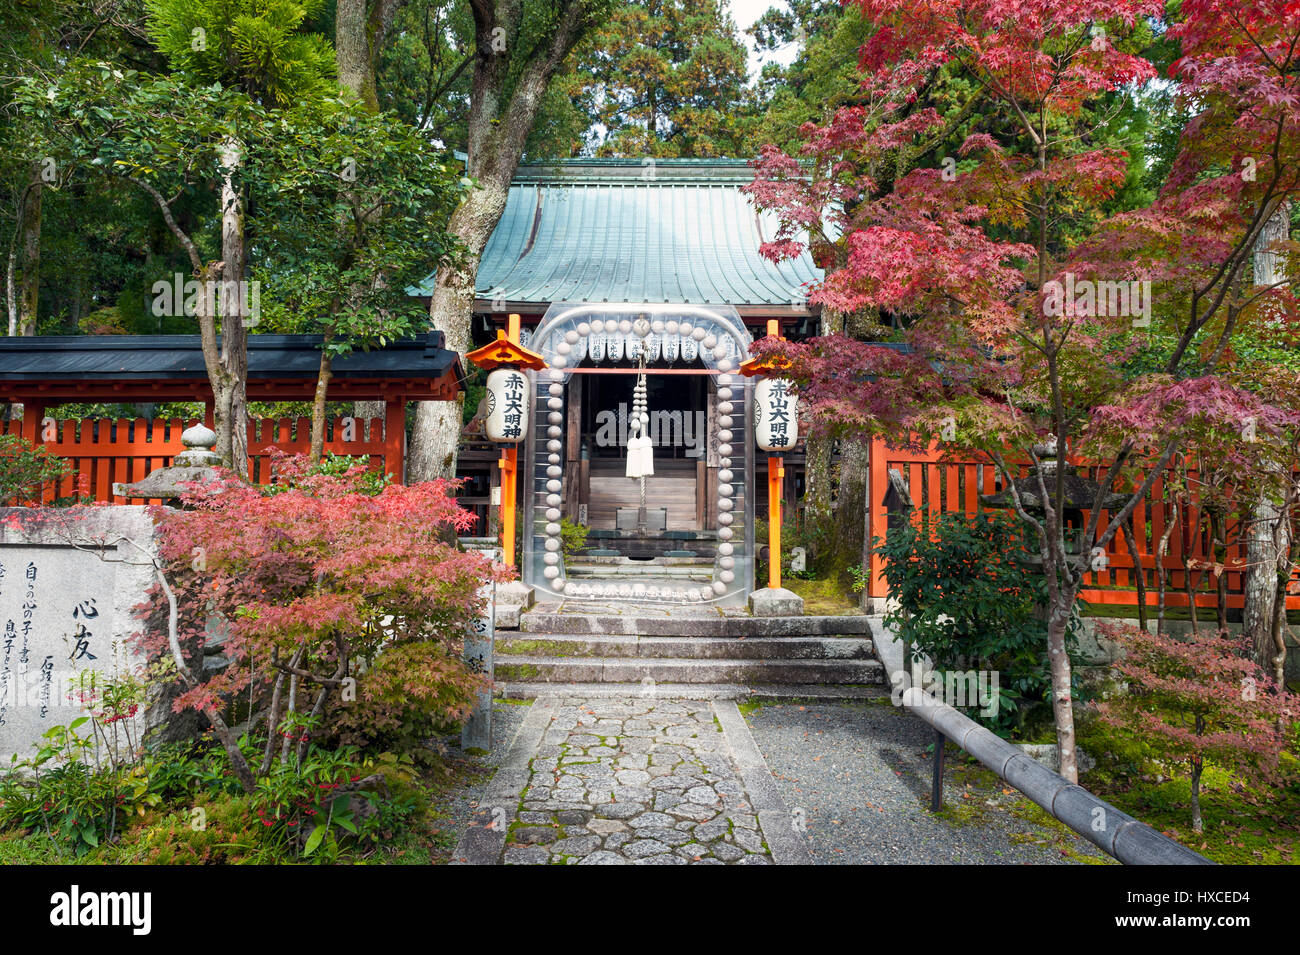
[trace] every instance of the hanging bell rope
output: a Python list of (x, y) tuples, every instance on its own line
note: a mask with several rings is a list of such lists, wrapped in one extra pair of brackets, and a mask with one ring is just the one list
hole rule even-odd
[(648, 434), (647, 387), (645, 368), (645, 352), (643, 348), (639, 357), (639, 375), (634, 389), (632, 409), (627, 446), (628, 454), (626, 470), (626, 476), (641, 479), (641, 507), (645, 507), (645, 477), (654, 474), (652, 442)]

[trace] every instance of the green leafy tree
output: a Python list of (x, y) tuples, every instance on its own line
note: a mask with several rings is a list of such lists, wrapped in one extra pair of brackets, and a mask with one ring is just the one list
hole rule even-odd
[(260, 199), (255, 212), (260, 274), (271, 314), (269, 325), (283, 331), (320, 333), (324, 339), (312, 415), (311, 458), (319, 459), (323, 449), (326, 402), (334, 358), (418, 333), (428, 322), (423, 306), (405, 291), (427, 274), (428, 263), (452, 251), (453, 241), (445, 234), (447, 219), (466, 187), (451, 155), (431, 148), (422, 135), (390, 114), (373, 113), (358, 103), (332, 99), (286, 114), (271, 115), (257, 134), (256, 161), (250, 170)]
[(250, 98), (266, 105), (287, 105), (332, 91), (335, 68), (334, 49), (327, 38), (310, 30), (311, 20), (321, 12), (323, 0), (146, 0), (148, 34), (174, 70), (201, 83), (217, 82), (242, 89)]
[(855, 5), (842, 5), (836, 0), (794, 0), (786, 6), (769, 8), (747, 31), (760, 53), (771, 53), (795, 44), (799, 47), (791, 63), (768, 62), (763, 66), (756, 87), (758, 119), (750, 133), (744, 154), (757, 155), (762, 144), (773, 143), (784, 149), (796, 149), (802, 142), (797, 132), (803, 123), (821, 121), (838, 107), (863, 103), (862, 76), (858, 68), (858, 51), (872, 29)]
[(743, 129), (750, 116), (746, 78), (746, 55), (730, 16), (717, 0), (641, 0), (619, 6), (576, 55), (576, 74), (593, 123), (605, 131), (595, 148), (598, 155), (629, 157), (651, 156), (694, 157), (742, 155)]
[[(320, 11), (323, 0), (147, 0), (149, 35), (183, 79), (199, 85), (214, 84), (243, 91), (249, 102), (265, 109), (284, 107), (299, 99), (311, 99), (333, 89), (334, 57), (329, 40), (307, 29), (309, 19)], [(257, 321), (241, 283), (248, 281), (249, 261), (245, 218), (250, 197), (244, 169), (250, 146), (240, 110), (225, 114), (226, 125), (218, 139), (216, 186), (220, 219), (221, 259), (208, 265), (207, 281), (221, 280), (221, 338), (219, 350), (213, 336), (204, 331), (204, 352), (216, 404), (218, 451), (237, 473), (247, 473), (247, 329)]]

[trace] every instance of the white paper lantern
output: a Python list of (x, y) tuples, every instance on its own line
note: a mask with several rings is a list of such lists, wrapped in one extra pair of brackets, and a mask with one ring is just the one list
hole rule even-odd
[(526, 377), (520, 370), (513, 368), (497, 368), (490, 373), (487, 380), (488, 415), (485, 424), (486, 434), (490, 441), (498, 443), (519, 443), (527, 431), (529, 422)]
[(798, 435), (797, 399), (791, 392), (791, 383), (784, 379), (763, 379), (756, 386), (754, 392), (755, 416), (755, 443), (763, 451), (776, 452), (789, 450), (797, 443)]

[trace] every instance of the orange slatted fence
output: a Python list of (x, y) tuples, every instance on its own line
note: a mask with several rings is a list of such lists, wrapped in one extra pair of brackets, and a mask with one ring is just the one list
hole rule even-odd
[[(1187, 570), (1184, 566), (1184, 550), (1189, 562), (1195, 606), (1213, 611), (1218, 601), (1218, 580), (1212, 571), (1221, 567), (1227, 582), (1227, 607), (1240, 610), (1244, 603), (1246, 547), (1235, 521), (1228, 527), (1226, 552), (1215, 558), (1205, 521), (1192, 495), (1192, 515), (1189, 519), (1186, 509), (1164, 501), (1165, 477), (1155, 480), (1150, 494), (1134, 511), (1131, 522), (1139, 554), (1136, 567), (1122, 532), (1116, 534), (1106, 549), (1105, 567), (1090, 574), (1081, 598), (1091, 603), (1137, 607), (1136, 575), (1141, 572), (1148, 606), (1157, 605), (1157, 555), (1160, 541), (1168, 529), (1170, 534), (1162, 564), (1166, 572), (1166, 606), (1188, 607)], [(936, 446), (925, 450), (895, 449), (879, 439), (872, 441), (868, 527), (871, 537), (884, 538), (890, 515), (885, 502), (890, 489), (889, 470), (900, 472), (924, 526), (932, 514), (956, 512), (972, 514), (983, 508), (978, 496), (997, 493), (1005, 487), (993, 465), (943, 458)], [(871, 597), (887, 597), (882, 558), (871, 553), (868, 592)], [(1300, 610), (1300, 592), (1288, 595), (1287, 609)], [(1195, 468), (1188, 468), (1188, 487), (1196, 488), (1199, 475)], [(1081, 476), (1098, 477), (1098, 468), (1080, 467)], [(1111, 513), (1103, 511), (1099, 527), (1105, 527)], [(1018, 476), (1026, 476), (1029, 467), (1021, 465)], [(1300, 576), (1291, 589), (1300, 591)]]
[[(139, 481), (155, 469), (170, 464), (173, 457), (182, 450), (181, 433), (198, 419), (96, 419), (46, 420), (40, 429), (40, 444), (52, 454), (68, 461), (72, 469), (56, 488), (51, 486), (44, 491), (44, 501), (79, 495), (78, 482), (84, 479), (86, 495), (96, 501), (126, 503), (125, 499), (112, 495), (113, 484)], [(271, 467), (269, 448), (304, 453), (310, 448), (310, 418), (257, 419), (248, 423), (248, 439), (250, 479), (261, 484), (269, 480)], [(388, 469), (383, 419), (354, 419), (338, 418), (327, 421), (325, 451), (344, 455), (369, 457), (372, 467)], [(0, 433), (21, 433), (21, 421), (0, 421)]]

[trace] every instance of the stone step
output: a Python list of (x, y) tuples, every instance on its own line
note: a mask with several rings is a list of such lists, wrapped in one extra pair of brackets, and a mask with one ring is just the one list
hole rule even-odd
[(645, 583), (647, 578), (654, 579), (656, 585), (661, 580), (691, 580), (707, 582), (712, 579), (712, 561), (699, 564), (629, 563), (619, 564), (578, 563), (570, 561), (565, 563), (565, 572), (568, 577), (634, 583)]
[[(724, 699), (740, 701), (886, 701), (890, 698), (888, 690), (878, 685), (850, 685), (766, 684), (750, 686), (722, 683), (656, 683), (652, 689), (657, 699)], [(498, 681), (494, 690), (495, 695), (506, 699), (531, 700), (546, 696), (589, 698), (639, 698), (648, 691), (644, 684), (509, 682)]]
[(820, 660), (869, 659), (875, 657), (872, 639), (852, 637), (809, 637), (801, 636), (744, 638), (726, 637), (683, 637), (671, 636), (538, 634), (499, 631), (496, 640), (496, 653), (509, 655), (578, 658), (593, 657), (659, 659), (663, 658), (785, 660), (809, 659)]
[(659, 683), (883, 684), (883, 666), (874, 659), (811, 660), (711, 659), (674, 658), (640, 659), (613, 657), (572, 657), (502, 654), (495, 657), (495, 678), (507, 682), (643, 684), (647, 680)]
[(706, 609), (685, 612), (685, 608), (664, 608), (655, 614), (644, 607), (629, 607), (621, 612), (563, 610), (555, 603), (540, 604), (520, 616), (520, 631), (539, 634), (596, 635), (649, 635), (691, 637), (739, 637), (862, 636), (869, 634), (867, 616), (859, 614), (848, 615), (781, 617), (755, 617), (742, 613), (728, 613)]

